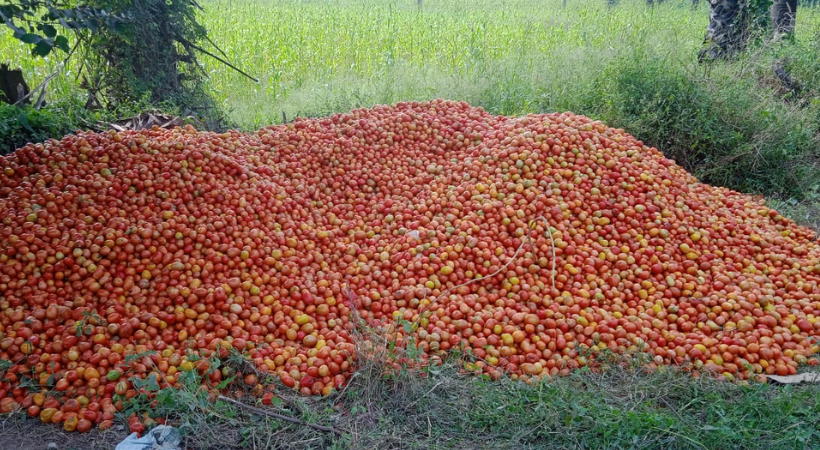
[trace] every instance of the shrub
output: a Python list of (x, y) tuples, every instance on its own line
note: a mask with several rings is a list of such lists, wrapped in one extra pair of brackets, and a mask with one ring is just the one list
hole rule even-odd
[(206, 76), (197, 59), (197, 54), (208, 40), (206, 29), (197, 21), (196, 14), (200, 7), (194, 0), (175, 1), (157, 0), (138, 1), (132, 0), (88, 0), (89, 4), (113, 13), (127, 16), (129, 20), (116, 30), (105, 28), (96, 33), (84, 34), (85, 62), (89, 68), (90, 75), (84, 78), (84, 85), (92, 95), (98, 96), (106, 106), (116, 107), (147, 99), (152, 105), (167, 103), (206, 119), (224, 120), (224, 116), (203, 86)]
[(92, 113), (73, 104), (54, 104), (45, 109), (38, 110), (30, 106), (20, 107), (0, 103), (0, 155), (10, 153), (30, 142), (40, 142), (53, 138), (58, 139), (67, 134), (86, 128), (99, 118), (99, 114)]
[[(818, 72), (812, 72), (812, 58), (804, 53), (809, 49), (770, 51), (752, 61), (742, 62), (716, 67), (710, 72), (690, 70), (678, 64), (671, 64), (663, 59), (639, 54), (627, 54), (613, 60), (598, 80), (596, 92), (601, 100), (591, 113), (612, 125), (621, 127), (659, 149), (707, 183), (726, 186), (739, 191), (754, 193), (765, 193), (770, 196), (800, 198), (807, 189), (819, 182), (815, 167), (820, 155), (818, 96), (814, 89)], [(801, 56), (787, 64), (797, 82), (808, 86), (797, 103), (781, 96), (779, 86), (767, 86), (765, 76), (771, 77), (773, 62), (782, 53)]]

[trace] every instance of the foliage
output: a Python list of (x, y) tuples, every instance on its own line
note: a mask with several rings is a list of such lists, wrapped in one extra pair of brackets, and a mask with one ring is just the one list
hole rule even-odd
[(58, 139), (67, 134), (75, 132), (79, 129), (88, 128), (88, 124), (93, 123), (103, 118), (105, 114), (90, 112), (78, 105), (67, 102), (59, 102), (44, 109), (38, 110), (30, 106), (19, 107), (0, 103), (0, 155), (9, 153), (29, 142), (40, 142), (50, 139)]
[[(209, 358), (208, 371), (201, 375), (194, 371), (183, 372), (178, 389), (160, 388), (144, 381), (140, 385), (156, 392), (155, 402), (139, 395), (127, 403), (123, 416), (151, 411), (181, 427), (187, 447), (207, 449), (227, 448), (338, 449), (449, 448), (504, 449), (537, 448), (576, 449), (630, 449), (661, 448), (679, 450), (738, 448), (753, 450), (809, 449), (820, 433), (820, 384), (780, 386), (754, 382), (729, 383), (707, 376), (692, 377), (685, 367), (662, 367), (649, 371), (645, 365), (655, 357), (650, 353), (616, 354), (604, 349), (594, 357), (602, 365), (594, 372), (587, 367), (564, 377), (549, 378), (528, 384), (505, 376), (493, 381), (486, 375), (469, 374), (471, 355), (451, 352), (447, 359), (433, 358), (430, 365), (420, 366), (411, 345), (394, 347), (393, 335), (362, 323), (353, 330), (357, 347), (357, 370), (345, 387), (327, 397), (305, 397), (279, 383), (277, 377), (271, 375), (263, 382), (276, 393), (271, 406), (264, 407), (256, 396), (245, 396), (244, 402), (264, 410), (331, 427), (338, 433), (327, 433), (256, 414), (221, 401), (215, 401), (200, 387), (203, 377), (225, 365), (239, 372), (254, 365), (234, 350), (227, 359)], [(232, 386), (229, 379), (214, 387), (220, 389)], [(399, 321), (403, 330), (413, 324)]]
[[(120, 419), (152, 410), (181, 428), (185, 447), (205, 450), (231, 448), (330, 449), (368, 448), (377, 449), (437, 449), (460, 448), (489, 449), (652, 449), (689, 450), (740, 448), (751, 450), (809, 450), (820, 437), (820, 386), (813, 384), (780, 386), (760, 383), (734, 384), (705, 377), (695, 378), (672, 369), (647, 372), (640, 367), (641, 355), (629, 358), (608, 354), (609, 366), (602, 372), (581, 371), (530, 385), (507, 378), (493, 381), (484, 376), (464, 375), (462, 363), (452, 358), (419, 374), (415, 368), (403, 367), (388, 377), (383, 376), (386, 362), (365, 358), (348, 386), (326, 398), (307, 398), (277, 384), (273, 406), (262, 406), (256, 398), (246, 396), (243, 401), (258, 408), (335, 428), (339, 434), (328, 433), (253, 413), (221, 401), (212, 402), (207, 392), (198, 388), (200, 376), (195, 370), (183, 373), (181, 387), (156, 389), (144, 381), (142, 387), (155, 390), (155, 403), (140, 394), (127, 402)], [(95, 432), (90, 433), (87, 448), (110, 448), (110, 443)]]
[(201, 48), (208, 41), (206, 29), (197, 21), (196, 12), (201, 7), (193, 0), (172, 1), (160, 0), (87, 0), (78, 5), (73, 0), (14, 0), (10, 4), (0, 7), (0, 17), (13, 32), (13, 37), (32, 47), (32, 54), (46, 57), (56, 48), (67, 53), (66, 60), (74, 53), (69, 44), (82, 51), (75, 79), (80, 80), (80, 86), (88, 91), (90, 98), (86, 106), (104, 106), (111, 109), (139, 101), (154, 105), (165, 103), (207, 119), (222, 120), (223, 116), (202, 86), (206, 74), (201, 69), (195, 51), (208, 51)]
[[(200, 61), (209, 76), (203, 86), (243, 129), (248, 130), (298, 116), (319, 116), (396, 101), (444, 98), (469, 101), (490, 111), (507, 115), (568, 110), (612, 123), (663, 150), (706, 180), (739, 190), (786, 198), (801, 196), (813, 181), (812, 163), (820, 151), (813, 142), (820, 128), (820, 38), (820, 8), (806, 8), (799, 11), (794, 43), (757, 43), (746, 56), (704, 67), (696, 63), (710, 6), (703, 1), (694, 9), (686, 2), (666, 2), (648, 8), (644, 2), (622, 2), (611, 8), (596, 0), (560, 1), (513, 0), (508, 2), (452, 0), (424, 3), (420, 9), (414, 1), (349, 0), (334, 2), (208, 0), (197, 16), (230, 57), (260, 76), (261, 83), (252, 83), (209, 57)], [(772, 63), (781, 59), (801, 91), (784, 95), (772, 72)], [(23, 61), (24, 68), (46, 75), (53, 69), (53, 61)], [(53, 80), (49, 87), (70, 96), (74, 77)], [(0, 35), (0, 47), (13, 51)]]
[[(744, 77), (725, 69), (711, 78), (689, 73), (662, 60), (650, 58), (635, 51), (615, 60), (602, 74), (595, 94), (606, 103), (593, 108), (595, 115), (615, 126), (622, 127), (658, 148), (706, 182), (746, 192), (766, 193), (771, 196), (800, 198), (806, 190), (820, 182), (815, 165), (820, 157), (820, 137), (808, 109), (799, 109), (781, 100), (761, 101), (759, 81), (752, 76)], [(771, 57), (757, 62), (762, 67), (771, 65)]]
[(6, 26), (12, 30), (14, 38), (30, 46), (32, 55), (36, 57), (47, 57), (55, 48), (69, 54), (69, 40), (67, 36), (61, 33), (58, 26), (70, 31), (86, 30), (96, 33), (104, 29), (117, 31), (125, 18), (121, 16), (111, 15), (104, 10), (86, 5), (76, 5), (72, 0), (10, 0), (0, 7), (0, 18)]
[(104, 29), (94, 33), (81, 32), (85, 52), (83, 62), (86, 72), (83, 85), (96, 97), (113, 105), (120, 105), (146, 98), (153, 104), (167, 102), (203, 115), (218, 115), (208, 95), (202, 88), (204, 74), (201, 70), (195, 51), (207, 40), (206, 29), (197, 21), (196, 11), (199, 7), (194, 0), (169, 1), (163, 0), (88, 0), (89, 5), (128, 16), (129, 20), (117, 31)]
[[(220, 419), (220, 411), (214, 407), (209, 396), (209, 391), (202, 388), (202, 378), (195, 369), (181, 372), (179, 387), (159, 386), (155, 377), (143, 378), (132, 376), (130, 380), (139, 393), (135, 397), (128, 399), (120, 415), (123, 420), (134, 414), (140, 416), (149, 412), (151, 417), (179, 420), (175, 425), (183, 435), (195, 434), (207, 426), (207, 420), (216, 421)], [(213, 363), (206, 376), (218, 368), (219, 359), (214, 358), (210, 361)], [(229, 383), (220, 384), (221, 388), (226, 387)]]
[(764, 34), (771, 32), (772, 20), (770, 10), (774, 0), (741, 0), (741, 6), (747, 9), (746, 17), (748, 30), (751, 35), (750, 37), (759, 41), (764, 38)]

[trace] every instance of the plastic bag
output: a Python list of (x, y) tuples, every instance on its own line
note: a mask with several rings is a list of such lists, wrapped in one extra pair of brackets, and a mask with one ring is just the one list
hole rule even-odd
[(137, 433), (132, 433), (116, 446), (115, 450), (180, 450), (181, 437), (177, 429), (173, 427), (164, 425), (160, 425), (147, 432), (143, 437), (138, 437)]

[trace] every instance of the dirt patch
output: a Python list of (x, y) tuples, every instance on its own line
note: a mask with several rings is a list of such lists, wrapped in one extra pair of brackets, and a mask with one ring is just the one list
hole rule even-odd
[(0, 447), (4, 450), (111, 450), (126, 437), (127, 433), (124, 428), (120, 429), (116, 426), (106, 431), (92, 430), (87, 433), (66, 433), (58, 426), (44, 424), (37, 420), (19, 416), (12, 416), (0, 421)]

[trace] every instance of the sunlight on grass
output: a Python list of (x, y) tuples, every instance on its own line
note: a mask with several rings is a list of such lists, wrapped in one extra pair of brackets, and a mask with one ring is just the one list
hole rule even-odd
[[(431, 2), (419, 10), (415, 2), (346, 1), (334, 4), (327, 2), (278, 2), (214, 0), (207, 3), (206, 22), (216, 41), (222, 44), (229, 55), (241, 55), (237, 60), (261, 79), (258, 86), (208, 60), (214, 90), (243, 126), (254, 126), (280, 118), (283, 110), (289, 114), (322, 114), (358, 106), (440, 96), (468, 100), (482, 86), (502, 77), (520, 83), (546, 79), (562, 80), (580, 72), (588, 74), (600, 69), (607, 58), (623, 47), (637, 45), (654, 54), (672, 57), (694, 54), (701, 40), (707, 12), (703, 7), (693, 13), (689, 6), (667, 5), (654, 9), (635, 2), (608, 9), (603, 2), (572, 2), (565, 10), (558, 1), (472, 2), (463, 1)], [(244, 17), (246, 26), (236, 28), (237, 17)]]
[[(501, 113), (531, 112), (527, 102), (505, 99), (504, 90), (545, 86), (538, 91), (554, 98), (546, 104), (558, 106), (575, 104), (557, 97), (577, 95), (582, 83), (589, 83), (612, 56), (631, 48), (665, 60), (669, 64), (692, 66), (708, 20), (708, 6), (704, 2), (695, 10), (686, 2), (668, 2), (650, 9), (641, 1), (623, 2), (609, 9), (603, 1), (575, 0), (564, 9), (560, 0), (472, 1), (461, 0), (429, 1), (420, 9), (415, 1), (346, 0), (337, 2), (321, 1), (205, 0), (202, 19), (216, 43), (241, 67), (260, 79), (258, 85), (205, 55), (201, 59), (210, 77), (210, 88), (240, 127), (247, 129), (281, 121), (283, 110), (288, 116), (325, 114), (371, 104), (440, 97), (472, 101)], [(33, 86), (55, 70), (62, 58), (33, 60), (8, 32), (0, 35), (0, 59), (25, 68)], [(75, 61), (50, 87), (52, 97), (81, 95), (75, 84), (80, 61)], [(818, 9), (801, 9), (797, 29), (798, 40), (811, 38), (820, 27)], [(498, 95), (488, 95), (487, 89), (502, 90)]]

